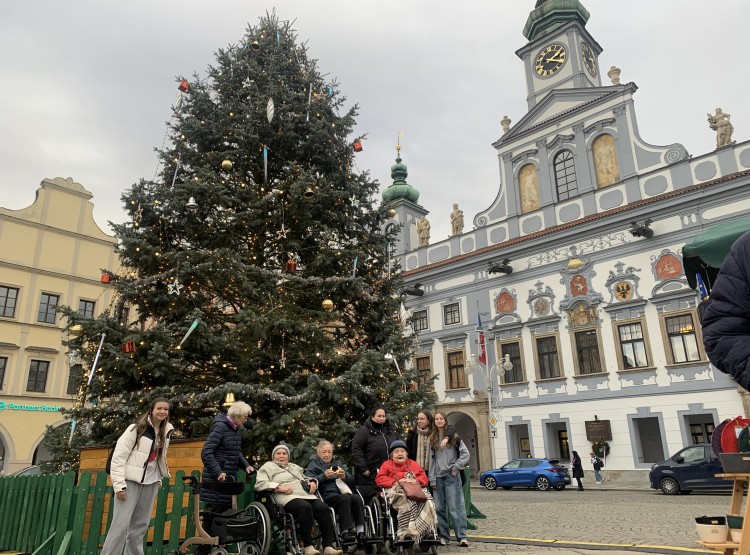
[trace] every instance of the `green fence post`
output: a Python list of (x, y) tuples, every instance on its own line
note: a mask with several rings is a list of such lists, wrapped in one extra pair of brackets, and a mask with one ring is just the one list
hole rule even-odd
[(53, 552), (58, 552), (62, 548), (64, 542), (64, 553), (69, 549), (71, 534), (67, 534), (70, 515), (73, 508), (73, 504), (75, 497), (74, 493), (75, 473), (69, 471), (65, 473), (62, 488), (57, 516), (57, 521), (55, 525), (56, 535), (54, 542)]

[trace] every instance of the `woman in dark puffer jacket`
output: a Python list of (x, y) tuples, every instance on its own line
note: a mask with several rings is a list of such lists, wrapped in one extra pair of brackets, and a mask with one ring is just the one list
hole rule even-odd
[(398, 438), (386, 416), (386, 409), (382, 406), (377, 406), (371, 412), (365, 423), (355, 434), (352, 444), (352, 452), (355, 471), (355, 483), (366, 504), (374, 495), (376, 491), (375, 478), (380, 465), (389, 458), (389, 444)]
[(736, 240), (721, 266), (720, 271), (711, 292), (711, 299), (704, 311), (701, 320), (705, 350), (712, 364), (721, 371), (732, 376), (737, 383), (746, 390), (750, 390), (750, 231)]
[[(210, 484), (218, 482), (222, 482), (228, 479), (236, 479), (239, 468), (244, 468), (249, 475), (255, 470), (242, 455), (240, 429), (246, 422), (252, 411), (251, 407), (244, 402), (238, 401), (231, 405), (227, 414), (219, 414), (215, 417), (208, 437), (201, 452), (201, 456), (204, 466), (201, 483), (209, 485), (201, 488), (200, 499), (206, 503), (205, 512), (221, 513), (231, 508), (231, 496), (221, 494), (211, 489)], [(211, 546), (198, 545), (195, 554), (206, 554), (210, 552)], [(203, 520), (203, 528), (210, 531), (210, 517), (206, 514)]]

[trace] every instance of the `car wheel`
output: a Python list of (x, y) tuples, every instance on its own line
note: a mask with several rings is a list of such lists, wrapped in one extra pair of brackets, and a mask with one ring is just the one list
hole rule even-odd
[(498, 487), (497, 486), (496, 480), (492, 477), (487, 477), (485, 480), (484, 484), (487, 490), (494, 490)]
[(544, 476), (540, 476), (536, 479), (535, 486), (537, 490), (544, 491), (548, 491), (551, 485), (549, 479)]
[(505, 490), (511, 490), (512, 488), (512, 486), (502, 486), (502, 489)]
[(666, 477), (661, 480), (660, 484), (660, 488), (663, 493), (667, 495), (673, 495), (679, 493), (680, 489), (678, 482), (674, 479), (670, 477)]
[(564, 484), (556, 484), (558, 485), (554, 486), (555, 490), (561, 491), (565, 489), (566, 485)]

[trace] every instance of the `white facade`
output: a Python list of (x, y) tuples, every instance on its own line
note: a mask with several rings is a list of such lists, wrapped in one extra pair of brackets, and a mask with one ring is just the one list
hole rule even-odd
[[(750, 142), (738, 143), (692, 158), (682, 145), (651, 146), (639, 136), (633, 98), (637, 88), (634, 83), (602, 85), (596, 58), (602, 49), (584, 29), (588, 14), (581, 6), (571, 12), (569, 2), (546, 1), (537, 6), (527, 24), (529, 43), (517, 52), (526, 65), (529, 112), (495, 143), (500, 167), (500, 185), (494, 202), (474, 218), (475, 229), (435, 244), (415, 248), (413, 240), (396, 244), (406, 287), (419, 283), (426, 293), (421, 297), (405, 297), (415, 346), (414, 365), (434, 376), (439, 409), (446, 411), (472, 451), (472, 467), (483, 470), (528, 453), (566, 460), (574, 449), (586, 459), (594, 440), (604, 436), (611, 448), (606, 469), (624, 471), (645, 470), (683, 446), (708, 440), (715, 426), (727, 418), (745, 414), (744, 395), (727, 376), (710, 367), (702, 347), (696, 293), (687, 285), (680, 249), (707, 227), (750, 215), (750, 201), (743, 190), (750, 182)], [(482, 370), (471, 363), (471, 354), (478, 354), (477, 313), (481, 316), (492, 375), (493, 428), (489, 423), (487, 390)], [(402, 238), (413, 235), (413, 221), (427, 212), (422, 207), (395, 199), (388, 204), (397, 211), (392, 223), (403, 225)], [(551, 71), (538, 67), (550, 44), (567, 55), (552, 54)], [(508, 353), (514, 368), (499, 371), (496, 362)], [(495, 271), (507, 261), (513, 272)], [(545, 18), (559, 22), (557, 26), (545, 27)]]

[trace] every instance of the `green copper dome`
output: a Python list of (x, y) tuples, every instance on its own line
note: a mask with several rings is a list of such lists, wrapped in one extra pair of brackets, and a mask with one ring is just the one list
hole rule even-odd
[(523, 29), (523, 35), (531, 42), (552, 32), (556, 29), (569, 22), (577, 19), (584, 27), (590, 16), (589, 13), (578, 0), (542, 0), (536, 3), (536, 8), (531, 12)]
[(382, 194), (383, 203), (393, 202), (399, 199), (404, 199), (416, 204), (420, 194), (418, 190), (413, 187), (406, 182), (406, 178), (408, 175), (407, 166), (401, 163), (402, 161), (399, 154), (396, 159), (396, 163), (391, 168), (391, 176), (394, 181)]

